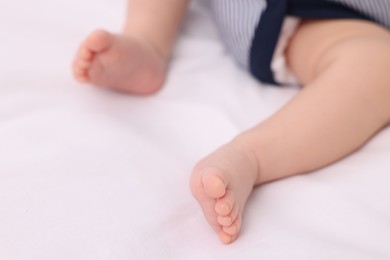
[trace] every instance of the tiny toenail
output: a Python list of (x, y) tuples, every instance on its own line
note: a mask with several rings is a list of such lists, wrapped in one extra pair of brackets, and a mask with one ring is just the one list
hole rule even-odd
[(223, 208), (225, 211), (226, 212), (230, 212), (230, 208), (229, 205), (225, 204), (223, 207)]
[(220, 236), (220, 237), (223, 243), (228, 244), (230, 244), (232, 241), (232, 237), (229, 235), (225, 233), (221, 235)]
[(232, 226), (228, 227), (225, 231), (227, 233), (231, 235), (235, 234), (239, 231), (238, 230), (236, 226)]
[(225, 217), (224, 220), (225, 223), (228, 223), (229, 226), (232, 222), (232, 218), (230, 217)]
[(230, 208), (227, 204), (223, 204), (219, 206), (219, 210), (218, 211), (217, 209), (218, 213), (223, 214), (228, 214), (230, 212)]

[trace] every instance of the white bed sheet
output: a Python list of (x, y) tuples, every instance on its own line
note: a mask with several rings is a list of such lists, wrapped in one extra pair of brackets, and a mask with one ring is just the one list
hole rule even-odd
[(270, 115), (298, 92), (295, 88), (273, 88), (262, 86), (235, 65), (220, 43), (211, 20), (202, 3), (193, 3), (175, 51), (170, 74), (165, 88), (155, 96), (146, 98), (127, 96), (77, 84), (72, 80), (69, 67), (78, 44), (93, 28), (100, 27), (118, 31), (122, 24), (125, 7), (125, 0), (36, 0), (1, 0), (0, 5), (0, 200), (0, 259), (8, 260), (37, 259), (41, 260), (82, 259), (270, 259), (390, 259), (390, 129), (385, 129), (360, 151), (336, 164), (313, 173), (276, 182), (256, 189), (248, 204), (241, 236), (234, 244), (227, 246), (221, 244), (204, 219), (200, 209), (189, 193), (188, 184), (192, 166), (202, 157), (240, 132)]

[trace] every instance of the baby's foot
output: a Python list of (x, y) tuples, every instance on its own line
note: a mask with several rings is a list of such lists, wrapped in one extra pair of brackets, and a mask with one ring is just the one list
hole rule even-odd
[(75, 78), (81, 82), (87, 82), (99, 86), (136, 94), (150, 94), (155, 92), (161, 88), (165, 77), (165, 73), (166, 61), (148, 42), (131, 36), (112, 34), (102, 30), (97, 30), (88, 37), (80, 47), (73, 64), (73, 70)]
[(258, 176), (258, 169), (257, 160), (243, 144), (238, 140), (230, 143), (219, 149), (204, 159), (196, 166), (191, 179), (190, 186), (192, 193), (200, 204), (204, 212), (206, 218), (212, 227), (219, 233), (219, 237), (222, 242), (228, 244), (234, 241), (238, 236), (240, 230), (242, 219), (242, 214), (248, 198), (257, 182)]

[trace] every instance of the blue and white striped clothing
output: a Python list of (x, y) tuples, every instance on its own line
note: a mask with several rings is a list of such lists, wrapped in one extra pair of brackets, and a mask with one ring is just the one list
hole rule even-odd
[(341, 19), (346, 18), (370, 20), (382, 25), (390, 29), (390, 0), (209, 0), (213, 14), (222, 37), (227, 47), (240, 65), (251, 71), (253, 75), (262, 81), (267, 83), (280, 84), (275, 80), (270, 67), (281, 29), (284, 19), (288, 16), (312, 19), (318, 18)]
[(370, 18), (374, 21), (390, 29), (390, 0), (328, 0), (346, 6), (355, 10), (365, 15)]
[(248, 68), (249, 52), (252, 42), (255, 30), (260, 20), (261, 14), (265, 11), (267, 4), (265, 0), (210, 0), (212, 11), (221, 35), (226, 45), (229, 50), (237, 60), (241, 66)]

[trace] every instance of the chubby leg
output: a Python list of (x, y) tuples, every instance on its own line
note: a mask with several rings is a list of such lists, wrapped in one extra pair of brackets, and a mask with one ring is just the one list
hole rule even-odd
[(219, 234), (221, 240), (225, 243), (232, 243), (238, 236), (245, 204), (254, 187), (267, 182), (298, 174), (306, 173), (328, 165), (352, 153), (362, 146), (378, 131), (388, 124), (390, 119), (390, 75), (388, 71), (390, 64), (390, 32), (370, 22), (351, 20), (317, 20), (304, 22), (291, 40), (287, 53), (288, 63), (304, 86), (301, 92), (272, 117), (240, 135), (204, 159), (195, 167), (190, 184), (192, 192), (202, 207), (206, 218)]
[(189, 0), (168, 0), (164, 1), (154, 0), (128, 0), (128, 16), (123, 33), (119, 34), (113, 34), (103, 30), (99, 30), (92, 32), (81, 45), (73, 63), (73, 71), (75, 78), (81, 82), (87, 82), (97, 86), (109, 88), (134, 94), (150, 94), (159, 90), (164, 82), (168, 61), (176, 33), (180, 25)]

